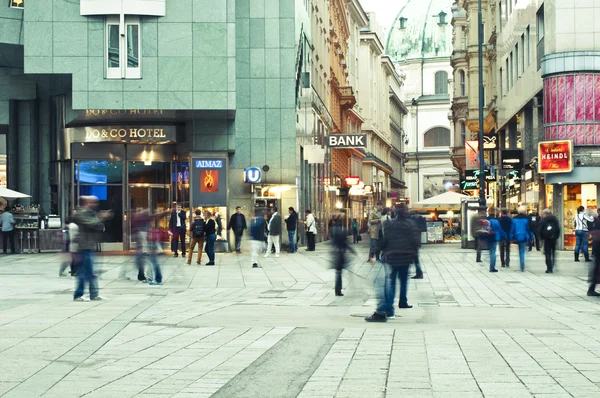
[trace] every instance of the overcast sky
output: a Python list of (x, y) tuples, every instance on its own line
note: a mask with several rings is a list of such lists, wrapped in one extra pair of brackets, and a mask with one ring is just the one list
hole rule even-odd
[(377, 19), (378, 23), (387, 31), (393, 23), (394, 19), (402, 6), (407, 0), (360, 0), (361, 3), (365, 11), (370, 12), (375, 12)]

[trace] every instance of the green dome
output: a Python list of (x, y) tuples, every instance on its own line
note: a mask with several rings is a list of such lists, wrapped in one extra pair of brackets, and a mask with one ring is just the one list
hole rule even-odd
[(395, 62), (406, 62), (412, 60), (422, 59), (449, 58), (452, 52), (452, 27), (450, 23), (452, 18), (452, 0), (402, 0), (400, 10), (390, 30), (387, 41), (386, 52)]

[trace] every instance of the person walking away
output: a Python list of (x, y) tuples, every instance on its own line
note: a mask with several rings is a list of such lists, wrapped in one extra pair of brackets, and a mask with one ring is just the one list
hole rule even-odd
[(229, 225), (228, 223), (227, 229), (228, 231), (233, 228), (235, 239), (235, 249), (237, 254), (241, 253), (241, 245), (242, 237), (244, 232), (247, 228), (246, 221), (244, 214), (240, 211), (242, 210), (240, 206), (236, 206), (236, 211), (230, 218)]
[(223, 231), (222, 222), (222, 218), (220, 214), (221, 213), (216, 213), (215, 216), (215, 220), (217, 228), (217, 232), (216, 233), (218, 238), (222, 237), (222, 229)]
[(295, 235), (297, 227), (298, 217), (297, 213), (292, 206), (288, 208), (289, 215), (285, 218), (286, 228), (288, 233), (288, 237), (290, 245), (289, 253), (294, 253), (297, 251), (295, 239)]
[(66, 234), (67, 238), (66, 245), (66, 252), (69, 253), (69, 261), (62, 262), (59, 272), (59, 277), (65, 276), (64, 271), (67, 265), (70, 265), (70, 273), (72, 277), (76, 275), (79, 262), (78, 257), (78, 247), (76, 242), (78, 230), (77, 226), (72, 220), (68, 220), (66, 227)]
[(307, 251), (315, 251), (315, 239), (317, 232), (316, 221), (310, 210), (306, 210), (305, 213), (306, 217), (305, 224), (307, 240)]
[(489, 223), (487, 219), (487, 209), (484, 207), (480, 208), (478, 214), (472, 218), (471, 230), (476, 242), (476, 262), (482, 262), (481, 257), (481, 252), (484, 247), (490, 232), (489, 229)]
[[(530, 214), (529, 219), (529, 225), (530, 229), (534, 235), (535, 242), (535, 246), (537, 251), (540, 251), (540, 239), (539, 230), (540, 218), (536, 210), (535, 210)], [(532, 240), (529, 245), (529, 251), (532, 251), (534, 241)]]
[(205, 231), (205, 222), (202, 218), (202, 214), (201, 210), (197, 209), (194, 214), (195, 214), (194, 218), (190, 227), (191, 242), (190, 242), (188, 259), (187, 260), (187, 264), (190, 265), (193, 256), (193, 252), (196, 245), (198, 245), (197, 265), (201, 265), (202, 250), (203, 250)]
[(16, 253), (15, 248), (15, 240), (14, 242), (15, 232), (14, 228), (15, 222), (14, 217), (11, 211), (10, 207), (6, 206), (3, 212), (0, 216), (0, 220), (2, 232), (3, 244), (3, 253), (7, 255), (8, 244), (10, 244), (11, 251), (12, 255)]
[(521, 206), (518, 210), (518, 215), (513, 219), (513, 223), (511, 229), (511, 241), (517, 242), (519, 249), (520, 268), (523, 273), (525, 270), (525, 247), (528, 243), (534, 239), (533, 233), (529, 227), (529, 220), (526, 214), (526, 206)]
[(509, 215), (509, 210), (505, 208), (501, 210), (502, 215), (498, 220), (505, 234), (506, 238), (499, 242), (500, 250), (501, 267), (510, 267), (510, 236), (512, 225), (512, 219)]
[(491, 208), (489, 211), (490, 215), (488, 219), (492, 233), (489, 239), (490, 268), (488, 272), (499, 272), (496, 268), (496, 256), (497, 252), (498, 242), (506, 241), (508, 237), (504, 231), (500, 223), (496, 218), (497, 213), (497, 209)]
[(350, 250), (353, 254), (357, 253), (348, 245), (347, 238), (347, 231), (343, 224), (342, 218), (338, 216), (334, 220), (334, 224), (331, 232), (332, 236), (332, 245), (334, 249), (334, 262), (333, 262), (336, 273), (335, 282), (335, 296), (345, 296), (342, 292), (342, 270), (345, 269), (347, 264), (346, 251)]
[(112, 212), (97, 212), (98, 200), (95, 196), (86, 196), (80, 198), (80, 207), (75, 214), (73, 220), (78, 227), (79, 231), (76, 241), (81, 258), (80, 268), (78, 275), (76, 289), (74, 293), (74, 301), (86, 301), (83, 297), (86, 282), (89, 288), (90, 298), (93, 301), (103, 299), (98, 295), (99, 291), (97, 279), (94, 274), (93, 259), (93, 253), (101, 239), (104, 228), (103, 222), (112, 217)]
[(217, 237), (216, 232), (217, 228), (216, 223), (210, 211), (205, 211), (205, 241), (206, 243), (205, 250), (210, 261), (205, 265), (210, 266), (215, 266), (215, 253), (214, 248)]
[(393, 306), (396, 287), (396, 280), (400, 278), (400, 309), (409, 308), (413, 308), (408, 303), (407, 299), (408, 277), (408, 270), (419, 250), (421, 240), (419, 230), (415, 222), (410, 216), (406, 205), (402, 204), (396, 206), (396, 215), (395, 219), (384, 226), (385, 230), (381, 244), (382, 254), (382, 259), (386, 268), (386, 276), (381, 299), (375, 312), (370, 316), (364, 319), (368, 322), (385, 322), (389, 319), (394, 318), (395, 314)]
[[(597, 252), (596, 251), (597, 247), (596, 246), (592, 244), (592, 257), (596, 258), (595, 257)], [(594, 226), (597, 219), (600, 218), (600, 208), (598, 209), (597, 210), (597, 214), (594, 219)], [(595, 235), (594, 234), (592, 231), (594, 230), (590, 229), (590, 235)], [(593, 241), (593, 236), (592, 237), (592, 243)]]
[[(422, 234), (427, 231), (427, 225), (426, 221), (424, 217), (415, 213), (412, 216), (412, 217), (416, 224), (422, 239)], [(415, 269), (416, 270), (415, 275), (410, 279), (423, 279), (423, 272), (418, 254), (414, 259)]]
[(590, 284), (587, 292), (587, 296), (600, 296), (600, 293), (596, 292), (596, 287), (599, 282), (600, 284), (600, 210), (599, 212), (599, 216), (594, 219), (593, 223), (588, 224), (592, 238), (593, 251), (595, 252), (594, 261), (594, 266), (590, 270), (589, 280)]
[(546, 265), (547, 268), (546, 273), (552, 273), (555, 265), (555, 254), (557, 241), (560, 236), (560, 224), (557, 218), (552, 213), (550, 209), (546, 209), (542, 211), (542, 218), (539, 224), (539, 236), (543, 241), (544, 252)]
[[(136, 242), (136, 249), (135, 260), (138, 271), (138, 280), (144, 282), (148, 281), (144, 272), (145, 262), (145, 256), (148, 250), (148, 244), (147, 240), (148, 234), (148, 223), (150, 219), (149, 217), (148, 210), (144, 210), (140, 207), (133, 216), (131, 221), (132, 235), (135, 236)], [(125, 278), (124, 268), (121, 277)]]
[(278, 213), (277, 207), (271, 208), (272, 214), (267, 227), (269, 232), (268, 239), (267, 247), (267, 251), (264, 256), (265, 258), (269, 257), (270, 251), (272, 246), (276, 247), (275, 248), (275, 257), (278, 258), (280, 257), (280, 240), (282, 228), (281, 217)]
[(260, 253), (264, 250), (265, 242), (264, 243), (265, 227), (265, 217), (261, 213), (261, 211), (257, 209), (255, 212), (255, 216), (251, 218), (251, 222), (250, 231), (252, 240), (251, 244), (252, 255), (251, 253), (252, 268), (259, 268), (258, 258)]
[(186, 257), (185, 237), (186, 229), (186, 214), (182, 209), (180, 204), (176, 204), (175, 209), (172, 211), (169, 224), (170, 233), (172, 234), (171, 246), (174, 253), (174, 257), (178, 257), (178, 244), (181, 240), (181, 245), (182, 257)]
[(352, 223), (353, 239), (353, 243), (355, 244), (359, 242), (358, 223), (356, 218), (354, 218)]
[(377, 202), (376, 207), (372, 209), (370, 213), (368, 218), (370, 239), (370, 245), (369, 256), (368, 261), (372, 261), (373, 258), (376, 261), (380, 261), (379, 250), (380, 229), (381, 225), (381, 218), (383, 207), (382, 202)]
[[(159, 233), (157, 228), (150, 228), (147, 234), (146, 247), (146, 254), (149, 258), (150, 265), (153, 278), (147, 281), (149, 285), (162, 285), (163, 281), (161, 269), (160, 265), (157, 258), (160, 248), (160, 240), (161, 234)], [(165, 213), (157, 214), (149, 217), (150, 223), (160, 217), (164, 217)]]
[(588, 246), (589, 230), (588, 226), (588, 222), (591, 223), (595, 220), (585, 213), (585, 209), (583, 206), (579, 206), (577, 210), (577, 214), (575, 218), (575, 230), (576, 242), (574, 254), (574, 261), (579, 263), (579, 255), (581, 251), (584, 255), (586, 263), (587, 262), (591, 261), (589, 257)]

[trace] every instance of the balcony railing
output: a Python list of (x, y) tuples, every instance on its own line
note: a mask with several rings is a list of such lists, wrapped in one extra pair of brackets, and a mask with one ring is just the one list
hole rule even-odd
[(351, 109), (357, 103), (356, 98), (354, 95), (353, 88), (349, 86), (345, 87), (341, 87), (339, 88), (341, 99), (341, 104), (342, 108), (347, 109)]

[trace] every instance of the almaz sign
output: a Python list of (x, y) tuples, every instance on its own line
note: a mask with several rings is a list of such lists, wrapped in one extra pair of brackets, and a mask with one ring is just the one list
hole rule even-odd
[(221, 160), (196, 160), (195, 163), (195, 167), (201, 169), (219, 169), (223, 167), (223, 161)]
[(328, 143), (329, 147), (334, 148), (362, 148), (366, 147), (366, 134), (332, 134), (328, 136)]

